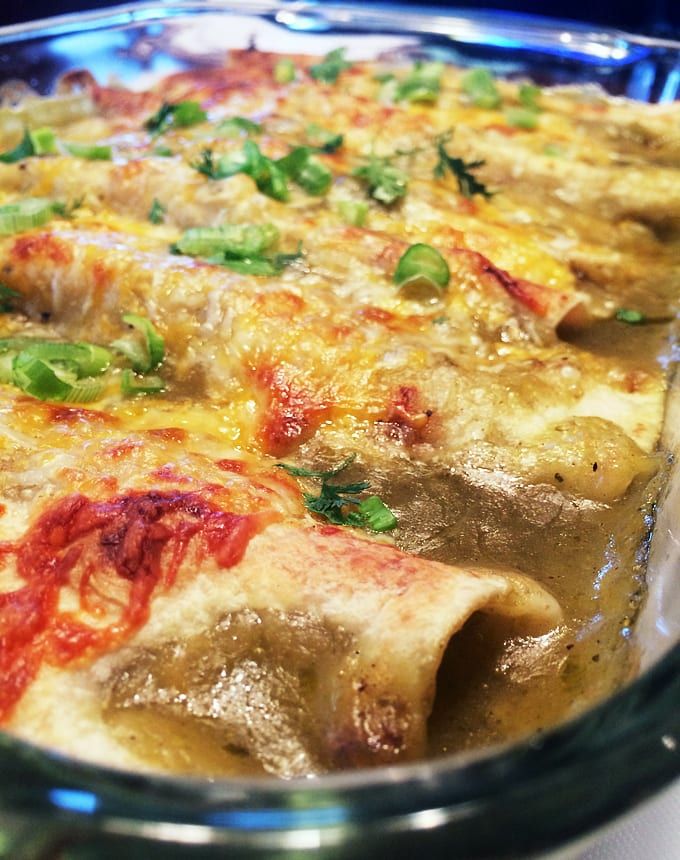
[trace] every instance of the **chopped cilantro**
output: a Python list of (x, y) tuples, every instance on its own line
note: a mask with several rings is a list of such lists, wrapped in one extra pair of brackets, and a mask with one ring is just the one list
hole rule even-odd
[(351, 68), (352, 64), (344, 59), (345, 48), (339, 48), (328, 53), (320, 63), (312, 65), (309, 70), (310, 75), (315, 79), (327, 83), (335, 83), (341, 72)]
[(7, 313), (14, 310), (16, 301), (21, 298), (21, 294), (1, 283), (0, 284), (0, 313)]
[(370, 482), (365, 480), (344, 484), (329, 483), (330, 479), (336, 476), (354, 461), (355, 457), (351, 455), (338, 466), (328, 470), (311, 470), (282, 463), (276, 465), (295, 477), (321, 479), (321, 487), (318, 494), (303, 492), (304, 505), (309, 511), (322, 517), (334, 524), (362, 528), (377, 532), (387, 531), (396, 527), (397, 523), (396, 517), (378, 496), (362, 497), (358, 495), (370, 487)]
[(445, 144), (451, 134), (439, 136), (436, 144), (438, 157), (438, 161), (434, 169), (434, 175), (438, 178), (443, 178), (448, 170), (455, 176), (461, 194), (471, 199), (476, 193), (488, 199), (494, 195), (489, 191), (483, 183), (479, 182), (471, 171), (483, 166), (485, 162), (481, 160), (466, 162), (462, 159), (449, 155), (446, 149)]
[(268, 196), (281, 201), (285, 201), (290, 197), (285, 174), (275, 161), (264, 155), (253, 141), (247, 140), (240, 152), (227, 154), (216, 159), (212, 150), (208, 149), (203, 150), (200, 161), (192, 163), (192, 167), (209, 178), (215, 180), (227, 178), (238, 173), (243, 173), (251, 177), (260, 191)]
[(165, 208), (156, 197), (154, 198), (148, 216), (150, 222), (154, 224), (161, 224), (164, 222)]

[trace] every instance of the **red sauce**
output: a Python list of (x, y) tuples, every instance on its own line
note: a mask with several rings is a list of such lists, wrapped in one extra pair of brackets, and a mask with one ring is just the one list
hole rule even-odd
[(69, 265), (72, 261), (72, 252), (68, 245), (51, 233), (40, 233), (23, 235), (16, 239), (12, 248), (11, 253), (14, 258), (21, 261), (29, 261), (39, 257), (46, 257), (54, 263), (60, 265)]
[(546, 288), (528, 281), (515, 278), (506, 271), (496, 266), (486, 257), (480, 253), (466, 249), (454, 248), (453, 253), (465, 256), (471, 260), (480, 274), (488, 274), (513, 298), (519, 301), (535, 313), (541, 316), (545, 315), (548, 309), (546, 298)]
[[(0, 545), (0, 554), (16, 556), (17, 573), (26, 584), (12, 592), (0, 594), (0, 721), (6, 720), (44, 662), (61, 668), (77, 660), (92, 659), (119, 646), (148, 620), (153, 593), (171, 588), (188, 550), (214, 559), (220, 567), (229, 568), (240, 561), (252, 536), (260, 529), (266, 520), (256, 515), (240, 515), (221, 510), (197, 492), (152, 492), (127, 495), (107, 501), (93, 501), (82, 495), (68, 496), (47, 509), (18, 543)], [(67, 593), (76, 599), (76, 611), (63, 608), (59, 599)]]

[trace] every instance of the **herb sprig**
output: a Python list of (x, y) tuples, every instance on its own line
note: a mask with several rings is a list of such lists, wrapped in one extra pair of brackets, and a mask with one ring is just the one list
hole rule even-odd
[(311, 512), (326, 519), (333, 524), (361, 528), (376, 532), (389, 531), (398, 525), (396, 517), (380, 498), (376, 495), (365, 497), (359, 495), (370, 487), (370, 482), (366, 480), (342, 484), (329, 482), (347, 468), (356, 459), (353, 453), (333, 469), (325, 470), (312, 470), (283, 463), (276, 464), (294, 477), (321, 480), (321, 487), (318, 494), (303, 492), (304, 506)]

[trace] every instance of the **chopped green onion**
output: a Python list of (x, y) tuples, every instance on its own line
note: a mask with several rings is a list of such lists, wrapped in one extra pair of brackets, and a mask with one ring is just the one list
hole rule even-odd
[(312, 157), (312, 150), (308, 147), (295, 147), (287, 156), (280, 159), (275, 163), (281, 170), (308, 193), (317, 196), (325, 194), (328, 190), (332, 182), (332, 175), (329, 169)]
[(6, 152), (0, 154), (0, 162), (11, 164), (22, 160), (35, 154), (34, 145), (30, 133), (26, 130), (22, 139), (16, 147)]
[(46, 224), (54, 214), (54, 202), (46, 198), (25, 198), (19, 201), (0, 206), (0, 235), (9, 235)]
[(345, 48), (339, 48), (328, 53), (320, 63), (312, 65), (309, 70), (310, 75), (315, 79), (327, 83), (335, 83), (341, 72), (351, 68), (352, 63), (346, 61), (344, 56), (345, 52)]
[(0, 284), (0, 313), (6, 313), (14, 310), (16, 301), (22, 297), (21, 294), (1, 283)]
[(390, 72), (384, 73), (378, 73), (373, 76), (373, 80), (377, 82), (382, 84), (387, 83), (396, 79), (394, 74)]
[(394, 282), (400, 288), (424, 282), (429, 286), (433, 286), (437, 292), (443, 291), (448, 285), (450, 278), (450, 272), (448, 264), (439, 251), (427, 244), (417, 243), (408, 248), (399, 261), (393, 277)]
[(89, 160), (112, 160), (112, 148), (108, 145), (93, 145), (78, 143), (64, 143), (64, 146), (71, 155)]
[(162, 134), (171, 127), (186, 127), (200, 123), (207, 119), (207, 114), (196, 101), (188, 100), (173, 104), (164, 102), (160, 109), (146, 121), (145, 128), (154, 134)]
[(556, 144), (546, 144), (543, 149), (543, 154), (550, 157), (563, 157), (565, 153), (563, 148)]
[(440, 92), (441, 79), (444, 69), (444, 64), (440, 62), (431, 62), (427, 63), (417, 62), (410, 73), (396, 88), (395, 97), (396, 101), (425, 102), (435, 102)]
[(148, 216), (150, 222), (157, 225), (163, 223), (166, 210), (157, 198), (154, 198)]
[(99, 380), (87, 379), (81, 382), (77, 381), (72, 370), (65, 366), (60, 366), (37, 356), (27, 350), (19, 353), (14, 359), (12, 370), (12, 383), (21, 390), (41, 400), (64, 402), (90, 402), (98, 398), (104, 390), (104, 383)]
[(178, 252), (192, 256), (207, 257), (222, 253), (241, 258), (260, 255), (278, 241), (279, 233), (273, 224), (256, 225), (248, 224), (241, 225), (229, 224), (215, 227), (192, 228), (186, 231), (174, 246)]
[(160, 157), (172, 157), (174, 154), (172, 150), (168, 146), (164, 145), (158, 145), (153, 149), (153, 154)]
[(207, 119), (207, 114), (196, 101), (187, 100), (178, 103), (172, 106), (173, 124), (178, 127), (186, 127), (201, 123)]
[(43, 127), (29, 133), (35, 156), (57, 153), (56, 136), (54, 130), (48, 127)]
[(121, 393), (125, 396), (135, 396), (162, 393), (166, 388), (164, 381), (157, 375), (136, 377), (130, 369), (123, 370), (121, 378)]
[(538, 100), (541, 94), (541, 89), (535, 85), (527, 84), (522, 84), (519, 89), (518, 93), (518, 97), (521, 105), (528, 110), (536, 112), (540, 112), (541, 109)]
[(228, 136), (238, 136), (243, 133), (247, 135), (253, 134), (257, 135), (261, 134), (263, 130), (263, 126), (247, 118), (237, 116), (226, 119), (219, 124), (216, 129), (217, 134)]
[(499, 107), (501, 103), (501, 97), (493, 77), (489, 71), (485, 68), (475, 68), (466, 73), (461, 80), (461, 86), (463, 91), (474, 105), (481, 108), (490, 109), (494, 109)]
[(372, 156), (367, 164), (361, 165), (352, 171), (352, 175), (366, 183), (370, 195), (377, 200), (386, 205), (390, 205), (406, 194), (408, 185), (408, 177), (406, 173), (392, 164), (388, 159)]
[(295, 80), (296, 76), (296, 69), (293, 61), (289, 58), (282, 58), (276, 62), (274, 69), (274, 79), (277, 84), (286, 84)]
[(641, 324), (646, 322), (646, 316), (641, 312), (636, 310), (624, 308), (619, 308), (616, 312), (615, 317), (618, 321), (633, 325)]
[(116, 340), (110, 346), (122, 353), (131, 363), (134, 370), (140, 373), (145, 373), (155, 369), (162, 363), (164, 356), (164, 340), (149, 320), (136, 314), (124, 314), (122, 318), (124, 322), (131, 326), (143, 335), (143, 342), (131, 335)]
[(505, 112), (505, 117), (508, 124), (514, 127), (530, 130), (536, 128), (538, 124), (538, 116), (535, 111), (523, 108), (508, 108)]
[(342, 146), (344, 138), (342, 134), (336, 134), (325, 129), (321, 126), (315, 123), (310, 123), (306, 129), (306, 135), (308, 140), (312, 147), (318, 151), (329, 153), (334, 152)]
[(364, 226), (368, 213), (368, 204), (364, 202), (359, 202), (347, 200), (342, 200), (337, 202), (337, 210), (343, 220), (348, 224), (359, 227)]
[(359, 503), (357, 511), (363, 522), (364, 527), (376, 532), (381, 532), (393, 529), (397, 526), (398, 522), (396, 517), (393, 513), (378, 496), (370, 496)]

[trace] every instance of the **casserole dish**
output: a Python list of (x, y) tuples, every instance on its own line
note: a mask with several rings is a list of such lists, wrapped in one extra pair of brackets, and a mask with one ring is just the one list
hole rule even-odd
[[(8, 856), (116, 856), (124, 850), (134, 855), (186, 856), (190, 845), (198, 857), (226, 851), (267, 856), (322, 850), (326, 856), (410, 855), (417, 849), (449, 855), (453, 845), (462, 857), (526, 856), (571, 840), (657, 790), (677, 774), (677, 597), (672, 591), (677, 502), (672, 484), (660, 512), (648, 578), (650, 594), (638, 623), (643, 670), (641, 677), (608, 702), (534, 740), (479, 756), (289, 782), (170, 779), (120, 773), (67, 760), (3, 736), (3, 847)], [(60, 72), (85, 65), (104, 81), (112, 70), (125, 84), (212, 61), (227, 47), (243, 47), (253, 36), (259, 46), (322, 53), (346, 43), (358, 54), (405, 50), (462, 62), (489, 61), (505, 73), (528, 72), (541, 82), (605, 82), (612, 91), (650, 100), (674, 98), (678, 80), (676, 45), (609, 33), (593, 37), (587, 29), (549, 31), (537, 21), (512, 19), (501, 27), (495, 18), (400, 14), (403, 30), (397, 30), (385, 14), (343, 6), (312, 7), (284, 4), (240, 4), (231, 12), (216, 4), (141, 6), (7, 30), (0, 62), (16, 76), (45, 93)], [(666, 447), (674, 449), (675, 405), (670, 401)]]

